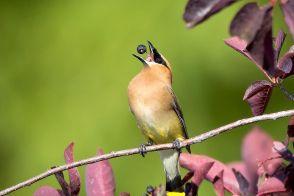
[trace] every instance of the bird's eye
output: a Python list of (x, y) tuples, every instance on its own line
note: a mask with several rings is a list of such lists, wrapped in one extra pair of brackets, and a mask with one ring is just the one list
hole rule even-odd
[(137, 51), (139, 54), (143, 54), (146, 53), (146, 46), (142, 44), (141, 44), (137, 46)]

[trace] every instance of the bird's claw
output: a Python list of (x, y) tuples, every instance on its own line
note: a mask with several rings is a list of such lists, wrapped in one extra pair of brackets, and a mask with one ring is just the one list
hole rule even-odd
[(150, 146), (154, 144), (153, 143), (152, 141), (149, 141), (145, 144), (141, 144), (139, 148), (139, 151), (143, 158), (144, 157), (145, 157), (146, 152), (147, 154), (146, 150), (146, 146)]
[(144, 157), (145, 157), (146, 152), (147, 154), (146, 149), (146, 145), (145, 144), (141, 144), (139, 148), (139, 151), (143, 158)]
[(180, 140), (177, 139), (173, 141), (173, 146), (177, 151), (181, 152), (181, 144)]

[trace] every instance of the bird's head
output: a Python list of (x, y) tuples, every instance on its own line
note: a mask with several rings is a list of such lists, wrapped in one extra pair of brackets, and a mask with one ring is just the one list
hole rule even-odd
[[(158, 51), (149, 40), (148, 43), (148, 44), (150, 52), (145, 60), (141, 57), (135, 54), (132, 55), (135, 57), (143, 63), (144, 67), (144, 69), (148, 69), (158, 73), (159, 74), (160, 74), (164, 77), (172, 78), (172, 71), (169, 63), (165, 57), (160, 53)], [(144, 51), (140, 53), (145, 53), (145, 51)]]

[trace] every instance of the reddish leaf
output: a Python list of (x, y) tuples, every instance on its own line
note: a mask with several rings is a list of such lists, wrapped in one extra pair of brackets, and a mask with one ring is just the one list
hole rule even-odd
[[(248, 193), (253, 193), (251, 194), (256, 195), (257, 191), (257, 186), (258, 176), (256, 172), (249, 172), (251, 171), (247, 169), (247, 167), (244, 162), (234, 162), (229, 164), (228, 163), (228, 168), (229, 167), (236, 171), (241, 173), (244, 178), (248, 181), (249, 185), (248, 189)], [(239, 186), (242, 193), (242, 189), (239, 181)]]
[(205, 177), (212, 166), (213, 166), (214, 162), (203, 162), (202, 164), (196, 165), (195, 163), (194, 171), (197, 171), (197, 174), (194, 175), (192, 179), (192, 182), (199, 187), (201, 183), (205, 178)]
[(250, 107), (253, 114), (254, 115), (260, 115), (264, 112), (270, 98), (272, 90), (272, 85), (270, 82), (263, 80), (259, 80), (261, 81), (256, 81), (249, 86), (245, 92), (243, 99), (247, 101)]
[(223, 175), (224, 171), (222, 170), (221, 170), (218, 175), (217, 175), (213, 181), (214, 189), (216, 193), (216, 195), (220, 196), (224, 196), (225, 195), (225, 191), (223, 179)]
[(276, 171), (281, 165), (282, 163), (282, 159), (280, 158), (276, 158), (280, 156), (277, 152), (273, 152), (272, 148), (273, 146), (273, 141), (271, 137), (262, 130), (261, 129), (256, 127), (256, 128), (252, 129), (246, 136), (243, 141), (242, 148), (242, 157), (245, 164), (248, 172), (253, 174), (257, 173), (258, 168), (259, 170), (259, 174), (262, 175), (266, 174), (269, 175), (273, 175)]
[[(204, 155), (193, 155), (186, 153), (181, 153), (180, 158), (180, 163), (181, 167), (183, 167), (189, 170), (194, 172), (195, 179), (199, 178), (197, 176), (199, 172), (205, 173), (206, 172), (205, 179), (213, 183), (216, 178), (222, 170), (224, 171), (223, 176), (223, 182), (225, 189), (234, 194), (240, 194), (239, 187), (235, 177), (231, 169), (230, 170), (227, 166), (220, 162), (212, 158), (208, 157)], [(209, 172), (203, 170), (207, 170), (207, 168), (202, 169), (201, 166), (202, 166), (209, 163), (213, 163), (212, 167), (207, 171)]]
[[(69, 174), (70, 186), (71, 195), (73, 195), (74, 196), (79, 194), (80, 188), (80, 176), (77, 168), (72, 168), (68, 170)], [(65, 149), (64, 153), (64, 157), (66, 164), (69, 164), (74, 162), (73, 151), (74, 143), (72, 143)]]
[(294, 142), (294, 117), (293, 115), (290, 119), (289, 123), (288, 124), (288, 129), (287, 133), (289, 138), (291, 142)]
[(281, 0), (280, 3), (281, 8), (283, 12), (285, 20), (292, 35), (292, 36), (294, 40), (294, 1), (292, 0)]
[(240, 189), (242, 195), (245, 196), (251, 195), (251, 193), (249, 191), (250, 186), (248, 181), (247, 180), (242, 174), (242, 173), (234, 169), (232, 169), (233, 172), (236, 178), (239, 185)]
[(187, 27), (191, 28), (202, 22), (206, 19), (210, 17), (212, 15), (221, 10), (225, 7), (235, 2), (237, 0), (189, 0), (186, 6), (184, 15), (183, 17), (186, 23)]
[[(108, 160), (104, 160), (96, 163), (91, 164), (86, 167), (86, 191), (88, 196), (114, 196), (115, 190), (115, 182), (113, 173), (112, 168), (109, 161)], [(98, 155), (102, 155), (103, 154), (103, 150), (98, 150)]]
[(276, 177), (272, 177), (265, 179), (265, 180), (259, 187), (257, 196), (258, 195), (259, 196), (265, 195), (264, 196), (268, 195), (272, 195), (270, 194), (275, 193), (286, 192), (286, 189), (282, 181)]
[(39, 188), (34, 192), (34, 196), (61, 196), (61, 194), (55, 189), (49, 186), (45, 186), (47, 185), (43, 186)]
[[(193, 164), (193, 168), (192, 173), (193, 173), (192, 182), (199, 187), (199, 186), (205, 178), (205, 176), (206, 176), (208, 172), (211, 168), (213, 166), (214, 162), (203, 161), (198, 164)], [(197, 174), (194, 174), (194, 171), (197, 171)]]

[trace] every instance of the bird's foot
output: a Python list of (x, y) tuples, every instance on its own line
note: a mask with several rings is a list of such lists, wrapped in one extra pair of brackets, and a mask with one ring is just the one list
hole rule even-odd
[(143, 158), (144, 157), (145, 157), (146, 152), (147, 154), (146, 150), (146, 146), (150, 146), (154, 144), (153, 143), (152, 141), (149, 141), (145, 144), (141, 144), (139, 148), (139, 151)]
[(139, 151), (143, 158), (144, 157), (145, 157), (146, 152), (147, 154), (146, 149), (146, 145), (145, 144), (141, 144), (139, 148)]
[(181, 152), (181, 143), (179, 139), (177, 139), (173, 141), (173, 147), (179, 152)]

